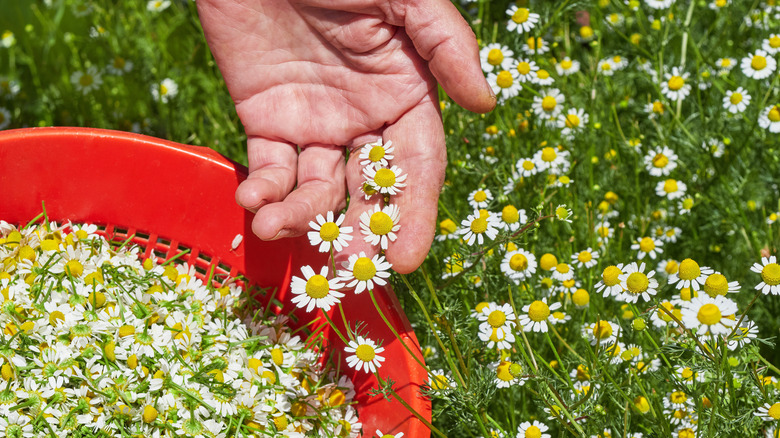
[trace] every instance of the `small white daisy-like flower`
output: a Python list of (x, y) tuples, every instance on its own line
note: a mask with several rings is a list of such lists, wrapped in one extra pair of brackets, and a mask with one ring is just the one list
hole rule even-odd
[(650, 8), (655, 9), (665, 9), (670, 7), (675, 1), (676, 0), (645, 0), (645, 2)]
[(754, 53), (750, 53), (740, 61), (740, 66), (742, 71), (747, 77), (758, 80), (764, 79), (772, 75), (777, 66), (776, 60), (769, 54), (765, 51), (760, 49)]
[(325, 216), (318, 214), (314, 221), (309, 221), (309, 226), (314, 230), (307, 233), (310, 243), (314, 246), (319, 245), (319, 252), (329, 252), (331, 248), (337, 252), (348, 246), (347, 242), (352, 240), (353, 236), (351, 234), (354, 229), (350, 226), (341, 226), (345, 218), (344, 214), (340, 214), (334, 221), (334, 211), (328, 211)]
[(686, 192), (687, 186), (684, 182), (674, 179), (667, 179), (663, 181), (659, 181), (656, 187), (656, 193), (658, 196), (665, 197), (670, 200), (678, 199), (684, 196)]
[(465, 269), (469, 268), (471, 265), (471, 263), (466, 261), (462, 255), (455, 253), (450, 256), (443, 258), (444, 272), (442, 275), (442, 280), (459, 274)]
[(489, 327), (479, 331), (478, 336), (482, 341), (487, 343), (487, 348), (489, 349), (496, 348), (500, 350), (507, 350), (512, 348), (512, 344), (515, 342), (515, 337), (511, 330), (507, 330), (500, 328)]
[(552, 270), (552, 278), (559, 281), (565, 281), (570, 280), (574, 278), (574, 272), (570, 265), (566, 263), (557, 263), (555, 267)]
[(522, 225), (526, 223), (528, 219), (524, 209), (518, 209), (511, 204), (505, 206), (502, 210), (500, 216), (500, 226), (506, 231), (517, 231), (520, 227)]
[(715, 63), (716, 67), (720, 69), (718, 74), (724, 75), (729, 73), (737, 64), (737, 60), (733, 58), (726, 57), (724, 58), (719, 58)]
[(691, 85), (687, 82), (689, 78), (689, 73), (683, 71), (677, 67), (673, 67), (671, 73), (664, 73), (664, 82), (661, 82), (661, 93), (670, 100), (675, 101), (683, 99), (688, 96), (691, 90)]
[(131, 61), (124, 58), (120, 56), (115, 56), (113, 60), (106, 66), (106, 70), (111, 74), (121, 76), (131, 71), (134, 65)]
[(359, 160), (359, 164), (364, 167), (372, 165), (376, 167), (387, 167), (389, 163), (394, 157), (394, 147), (391, 140), (385, 143), (384, 144), (382, 138), (378, 138), (376, 142), (372, 143), (368, 143), (360, 149)]
[(486, 331), (494, 329), (499, 330), (499, 334), (502, 338), (505, 332), (511, 332), (516, 323), (516, 317), (511, 305), (508, 302), (500, 306), (495, 303), (488, 303), (476, 317), (480, 322), (479, 331)]
[(736, 303), (726, 297), (718, 295), (714, 298), (707, 295), (700, 295), (682, 303), (682, 321), (688, 329), (696, 329), (697, 335), (702, 337), (708, 334), (719, 335), (725, 335), (730, 333), (735, 323), (732, 317), (735, 315), (738, 309)]
[(518, 427), (516, 438), (551, 438), (550, 434), (546, 433), (549, 427), (543, 423), (533, 419), (533, 422), (528, 422), (528, 421), (521, 423)]
[(552, 312), (560, 308), (562, 305), (559, 301), (550, 305), (547, 304), (547, 298), (542, 298), (541, 300), (537, 300), (523, 307), (522, 310), (525, 313), (520, 316), (519, 323), (525, 332), (537, 332), (546, 333), (548, 330), (548, 321), (552, 314)]
[(178, 85), (172, 78), (166, 78), (158, 84), (152, 84), (151, 89), (151, 93), (154, 100), (163, 103), (167, 103), (178, 94)]
[(766, 403), (757, 409), (754, 415), (760, 418), (765, 421), (770, 422), (768, 421), (775, 422), (780, 420), (780, 402), (776, 402), (772, 404)]
[(644, 273), (645, 267), (644, 263), (638, 266), (636, 262), (628, 264), (623, 270), (623, 273), (619, 277), (623, 291), (617, 298), (618, 300), (633, 303), (637, 302), (640, 297), (645, 301), (650, 301), (651, 297), (657, 293), (658, 283), (656, 279), (652, 278), (655, 272), (651, 270), (648, 275)]
[(650, 119), (654, 119), (663, 115), (665, 111), (665, 107), (663, 103), (659, 100), (654, 100), (654, 101), (645, 105), (645, 111)]
[(385, 251), (388, 248), (389, 244), (397, 239), (396, 233), (400, 228), (399, 220), (400, 218), (400, 210), (396, 204), (391, 204), (384, 207), (378, 205), (374, 205), (373, 209), (361, 213), (360, 220), (360, 224), (361, 232), (364, 236), (364, 240), (372, 245), (378, 246)]
[(80, 92), (85, 95), (94, 90), (98, 89), (102, 83), (101, 75), (96, 66), (91, 66), (85, 71), (77, 71), (72, 74), (70, 78), (71, 82), (76, 88)]
[(516, 31), (519, 33), (530, 32), (536, 25), (539, 22), (540, 18), (539, 14), (530, 12), (528, 8), (523, 8), (513, 5), (506, 10), (506, 12), (510, 17), (507, 26), (507, 30), (511, 32)]
[(520, 58), (510, 68), (516, 72), (516, 77), (519, 82), (534, 82), (534, 80), (537, 76), (537, 72), (539, 68), (533, 60)]
[(493, 71), (497, 67), (503, 70), (509, 70), (513, 63), (514, 52), (508, 48), (508, 47), (498, 43), (492, 43), (482, 48), (479, 54), (482, 68), (484, 72), (488, 73)]
[(598, 263), (599, 253), (595, 251), (590, 247), (586, 249), (578, 252), (574, 254), (572, 254), (571, 258), (572, 262), (576, 267), (581, 269), (586, 268), (592, 268)]
[(548, 320), (548, 322), (554, 325), (563, 324), (571, 320), (571, 316), (559, 310), (551, 312), (551, 316)]
[(487, 80), (498, 99), (501, 102), (518, 95), (521, 88), (517, 73), (515, 69), (508, 70), (500, 70), (496, 73), (490, 72), (487, 77)]
[(603, 297), (617, 296), (623, 292), (623, 287), (620, 278), (623, 274), (623, 267), (622, 263), (617, 265), (612, 265), (605, 268), (602, 273), (602, 279), (595, 285), (596, 292), (603, 293)]
[(741, 323), (726, 340), (727, 346), (732, 351), (745, 346), (758, 337), (759, 331), (758, 327), (754, 322), (744, 318)]
[(772, 33), (769, 37), (762, 42), (762, 49), (769, 54), (774, 55), (780, 54), (780, 34), (776, 33)]
[(485, 239), (494, 240), (498, 233), (498, 230), (501, 226), (498, 218), (485, 211), (485, 215), (481, 211), (476, 211), (461, 222), (462, 228), (459, 230), (468, 245), (476, 244), (481, 245), (485, 242)]
[(532, 79), (532, 83), (542, 86), (547, 86), (551, 85), (556, 81), (551, 77), (549, 72), (545, 69), (540, 69), (536, 71), (534, 76)]
[(622, 25), (625, 21), (625, 17), (623, 14), (615, 12), (607, 15), (604, 17), (606, 22), (610, 25), (614, 27), (617, 27)]
[(534, 55), (543, 54), (549, 52), (550, 48), (548, 44), (540, 37), (534, 38), (530, 36), (522, 46), (522, 51), (528, 55)]
[(676, 243), (679, 236), (682, 231), (679, 227), (669, 226), (664, 228), (664, 232), (660, 237), (661, 241), (668, 243)]
[(364, 372), (375, 373), (386, 359), (378, 354), (384, 351), (384, 347), (378, 347), (376, 343), (372, 340), (358, 335), (355, 340), (350, 340), (348, 344), (343, 350), (347, 353), (354, 353), (346, 358), (348, 366), (360, 371), (362, 367)]
[(518, 250), (507, 252), (501, 264), (501, 271), (517, 284), (527, 279), (531, 276), (536, 273), (537, 267), (537, 263), (535, 255), (522, 249), (518, 248)]
[(539, 167), (538, 167), (534, 158), (522, 158), (517, 161), (516, 166), (517, 170), (521, 177), (529, 177), (534, 175), (540, 171)]
[(558, 127), (562, 128), (561, 134), (565, 136), (571, 136), (583, 129), (585, 125), (587, 125), (589, 118), (588, 114), (582, 109), (572, 108), (561, 114), (558, 120)]
[(773, 133), (780, 133), (780, 104), (766, 107), (760, 114), (758, 119), (758, 123), (761, 128), (766, 129)]
[(631, 249), (638, 251), (637, 258), (641, 260), (648, 255), (651, 259), (655, 260), (658, 255), (662, 253), (663, 241), (649, 237), (637, 238), (637, 242), (631, 245)]
[(646, 170), (653, 176), (657, 177), (662, 176), (668, 176), (677, 166), (678, 157), (668, 146), (663, 146), (663, 147), (652, 149), (644, 156), (644, 162)]
[(736, 91), (728, 90), (723, 99), (723, 107), (731, 113), (735, 114), (744, 112), (751, 100), (751, 97), (745, 89), (739, 86)]
[(674, 376), (682, 383), (687, 385), (691, 385), (698, 382), (704, 382), (705, 380), (704, 374), (698, 372), (694, 370), (690, 367), (681, 365), (674, 366)]
[(556, 207), (554, 214), (557, 220), (558, 220), (570, 223), (572, 222), (571, 218), (572, 214), (572, 210), (565, 205), (561, 204)]
[(604, 220), (594, 226), (594, 232), (596, 233), (597, 241), (602, 244), (606, 244), (614, 235), (614, 228), (611, 227), (608, 221)]
[(751, 271), (761, 274), (762, 281), (756, 285), (755, 289), (760, 291), (764, 294), (780, 295), (780, 265), (778, 265), (776, 256), (772, 256), (768, 257), (763, 257), (761, 263), (756, 263), (751, 267)]
[(168, 8), (171, 4), (171, 0), (150, 0), (147, 4), (147, 10), (150, 12), (160, 12)]
[(700, 290), (708, 275), (712, 274), (714, 271), (707, 267), (701, 267), (697, 262), (689, 258), (685, 258), (679, 265), (678, 272), (669, 276), (668, 284), (675, 284), (676, 289), (689, 288), (695, 291)]
[(437, 369), (435, 370), (430, 370), (428, 374), (428, 385), (432, 390), (437, 391), (445, 391), (449, 389), (453, 389), (457, 386), (455, 382), (452, 378), (450, 372), (446, 372), (442, 369)]
[(672, 259), (666, 259), (660, 261), (657, 266), (656, 270), (661, 276), (666, 277), (673, 274), (677, 273), (679, 268), (679, 264), (676, 260)]
[(702, 148), (706, 150), (711, 153), (714, 158), (719, 158), (723, 156), (725, 152), (726, 148), (724, 142), (719, 139), (708, 139), (702, 143)]
[(719, 10), (724, 8), (730, 4), (730, 0), (712, 0), (709, 4), (710, 9), (715, 10)]
[(675, 306), (671, 301), (661, 301), (652, 312), (650, 317), (652, 325), (658, 328), (665, 328), (668, 326), (674, 326), (676, 323), (672, 317), (673, 315), (679, 322), (682, 318), (682, 314), (680, 308)]
[(468, 201), (471, 207), (476, 210), (481, 209), (487, 208), (490, 203), (493, 199), (493, 195), (489, 189), (478, 189), (473, 191), (469, 194)]
[[(522, 365), (505, 360), (490, 364), (489, 368), (493, 370), (496, 374), (494, 382), (498, 388), (507, 388), (516, 385), (523, 386), (528, 377), (522, 377), (524, 373)], [(493, 436), (495, 437), (502, 438), (502, 436), (494, 431)]]
[(541, 91), (538, 96), (534, 96), (534, 101), (532, 105), (532, 109), (537, 116), (541, 118), (556, 118), (562, 111), (562, 105), (565, 101), (565, 96), (557, 89), (554, 88)]
[(355, 293), (358, 294), (366, 290), (372, 290), (375, 284), (381, 286), (387, 283), (386, 279), (390, 276), (389, 270), (392, 266), (383, 256), (375, 255), (369, 259), (363, 251), (358, 254), (351, 254), (345, 265), (345, 270), (339, 272), (340, 280), (345, 283), (345, 287), (350, 288), (355, 287)]
[(339, 303), (344, 294), (338, 291), (343, 285), (338, 278), (328, 279), (328, 267), (324, 265), (318, 275), (310, 266), (304, 266), (300, 269), (305, 278), (292, 276), (291, 287), (292, 292), (295, 296), (291, 302), (301, 308), (305, 308), (306, 312), (312, 311), (315, 307), (327, 311), (333, 306)]
[(393, 165), (389, 168), (382, 167), (378, 168), (370, 164), (363, 168), (363, 173), (367, 183), (371, 185), (378, 193), (389, 195), (398, 195), (406, 185), (405, 181), (407, 177), (398, 166)]
[(740, 291), (740, 287), (739, 282), (735, 281), (729, 282), (725, 276), (719, 272), (716, 271), (708, 275), (702, 287), (702, 290), (712, 297), (719, 296), (717, 295), (724, 296), (729, 293), (736, 293)]
[(556, 70), (559, 76), (567, 76), (579, 72), (580, 68), (580, 61), (572, 60), (568, 57), (566, 57), (556, 64)]
[(616, 342), (618, 334), (620, 331), (620, 327), (618, 324), (604, 320), (599, 320), (592, 324), (584, 324), (583, 329), (584, 335), (587, 336), (591, 345), (602, 344), (611, 344)]

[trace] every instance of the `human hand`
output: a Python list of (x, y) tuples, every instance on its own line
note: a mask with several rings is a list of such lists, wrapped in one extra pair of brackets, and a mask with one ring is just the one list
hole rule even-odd
[[(408, 174), (404, 191), (392, 199), (401, 211), (399, 238), (385, 252), (396, 271), (407, 274), (417, 268), (426, 256), (434, 236), (439, 192), (443, 183), (446, 158), (444, 135), (439, 109), (436, 80), (457, 103), (474, 112), (489, 112), (497, 102), (481, 71), (476, 40), (470, 28), (449, 0), (198, 0), (198, 9), (206, 37), (226, 82), (248, 137), (249, 178), (239, 186), (235, 197), (241, 206), (256, 212), (251, 228), (261, 239), (267, 240), (303, 234), (309, 230), (308, 222), (318, 214), (345, 207), (345, 183), (351, 197), (345, 223), (359, 233), (359, 215), (378, 201), (366, 201), (360, 190), (364, 180), (356, 152), (345, 164), (345, 148), (352, 151), (381, 137), (395, 146), (394, 164)], [(347, 251), (352, 254), (363, 250), (370, 255), (378, 252), (356, 235)]]

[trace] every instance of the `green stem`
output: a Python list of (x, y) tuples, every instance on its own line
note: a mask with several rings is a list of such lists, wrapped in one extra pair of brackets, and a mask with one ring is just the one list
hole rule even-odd
[(430, 373), (430, 371), (427, 367), (408, 346), (404, 340), (400, 336), (396, 330), (386, 317), (379, 305), (373, 293), (373, 289), (369, 289), (369, 295), (376, 309), (380, 316), (387, 326), (391, 331), (396, 338), (406, 350), (409, 354), (426, 372)]

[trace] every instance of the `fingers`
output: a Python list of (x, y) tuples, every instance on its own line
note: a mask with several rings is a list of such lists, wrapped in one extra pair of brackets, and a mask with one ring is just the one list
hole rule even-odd
[(463, 107), (472, 111), (482, 113), (492, 110), (496, 104), (496, 98), (482, 72), (479, 57), (479, 48), (472, 30), (449, 0), (430, 0), (409, 2), (406, 10), (404, 23), (407, 33), (412, 40), (418, 53), (429, 62), (429, 68), (447, 94)]
[(253, 231), (262, 239), (268, 240), (299, 235), (309, 231), (309, 222), (319, 214), (332, 210), (342, 210), (345, 204), (345, 171), (344, 156), (345, 152), (343, 147), (320, 145), (309, 145), (300, 152), (297, 159), (297, 171), (298, 185), (296, 189), (277, 202), (267, 204), (258, 210), (252, 224)]

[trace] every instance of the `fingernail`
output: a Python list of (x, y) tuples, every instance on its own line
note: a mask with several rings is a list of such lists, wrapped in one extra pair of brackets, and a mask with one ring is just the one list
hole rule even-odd
[(288, 237), (291, 235), (290, 231), (286, 229), (281, 229), (276, 235), (270, 239), (268, 240), (276, 240)]

